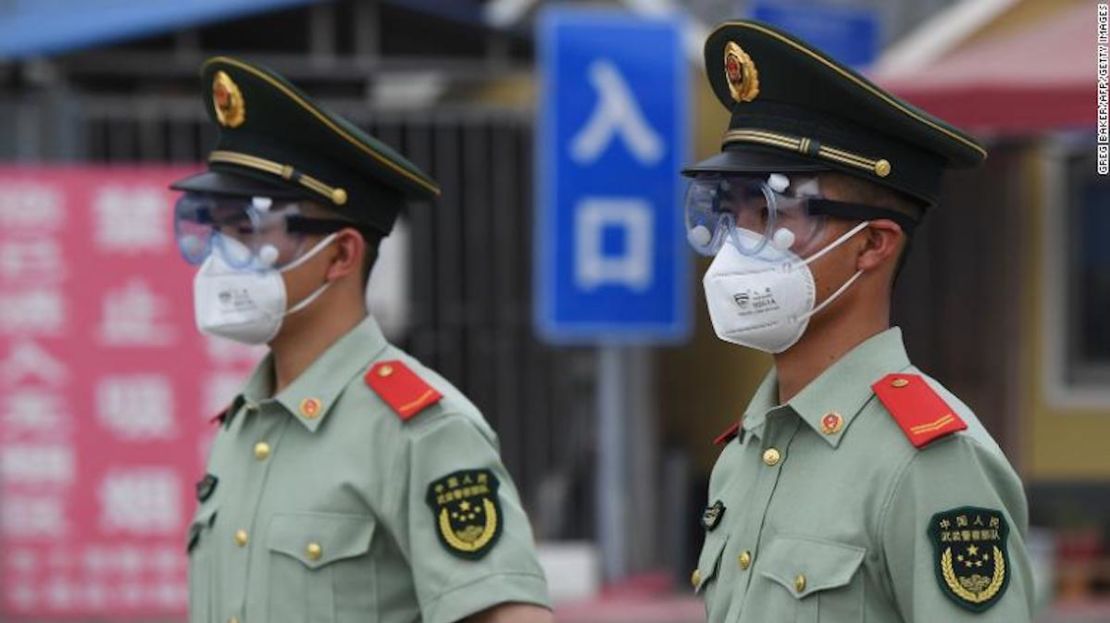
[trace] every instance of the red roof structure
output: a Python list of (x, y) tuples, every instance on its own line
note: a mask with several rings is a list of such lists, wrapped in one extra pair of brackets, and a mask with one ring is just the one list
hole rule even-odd
[(942, 55), (936, 62), (905, 72), (890, 68), (871, 77), (874, 81), (919, 107), (953, 124), (973, 131), (1003, 134), (1029, 134), (1051, 129), (1092, 126), (1096, 123), (1097, 35), (1096, 9), (1093, 3), (1066, 4), (1057, 14), (996, 38), (975, 42)]

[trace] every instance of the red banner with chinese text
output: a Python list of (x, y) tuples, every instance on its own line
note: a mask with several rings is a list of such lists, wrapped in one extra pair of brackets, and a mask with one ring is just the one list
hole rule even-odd
[(262, 352), (199, 336), (193, 323), (192, 268), (177, 253), (172, 230), (173, 194), (166, 185), (191, 170), (168, 168), (40, 167), (0, 167), (0, 502), (0, 613), (21, 618), (163, 618), (183, 615), (187, 605), (185, 533), (194, 505), (194, 484), (200, 477), (213, 432), (207, 421), (225, 406)]

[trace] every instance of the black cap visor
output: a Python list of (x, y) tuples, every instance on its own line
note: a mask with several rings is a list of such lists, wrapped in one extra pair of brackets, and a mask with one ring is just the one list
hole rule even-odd
[(781, 150), (771, 151), (748, 145), (741, 148), (725, 148), (722, 152), (682, 170), (682, 174), (689, 177), (701, 173), (782, 173), (832, 170), (830, 166), (801, 155), (796, 156)]
[(267, 197), (278, 199), (305, 199), (319, 201), (319, 197), (307, 190), (302, 191), (293, 186), (259, 176), (257, 177), (246, 172), (242, 173), (217, 170), (208, 170), (174, 182), (170, 185), (170, 189), (187, 192), (202, 192), (232, 196)]

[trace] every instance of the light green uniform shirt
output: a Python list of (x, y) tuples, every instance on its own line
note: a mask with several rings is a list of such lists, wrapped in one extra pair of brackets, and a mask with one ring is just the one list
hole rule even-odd
[[(448, 623), (503, 602), (548, 605), (546, 582), (536, 558), (532, 532), (512, 480), (500, 461), (497, 438), (475, 407), (449, 383), (386, 341), (374, 319), (368, 318), (332, 346), (286, 389), (272, 397), (272, 361), (266, 357), (233, 403), (212, 447), (205, 484), (198, 484), (199, 506), (189, 532), (191, 623)], [(373, 363), (398, 360), (444, 397), (405, 422), (363, 380)]]
[(1027, 504), (1019, 477), (972, 411), (932, 379), (921, 377), (968, 426), (919, 449), (914, 446), (870, 387), (889, 373), (922, 374), (909, 363), (898, 328), (873, 337), (839, 360), (786, 405), (777, 406), (778, 387), (774, 371), (766, 378), (743, 416), (741, 434), (727, 443), (713, 470), (709, 490), (705, 538), (693, 582), (705, 601), (709, 623), (888, 623), (1029, 622), (1033, 598), (1031, 570), (1024, 542), (1028, 523)]

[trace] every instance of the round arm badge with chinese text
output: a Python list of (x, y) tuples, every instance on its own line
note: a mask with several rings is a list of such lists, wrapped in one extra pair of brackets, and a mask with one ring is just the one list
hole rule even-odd
[(928, 531), (934, 545), (936, 574), (942, 592), (957, 605), (974, 612), (982, 612), (994, 605), (1006, 591), (1010, 574), (1007, 547), (1009, 527), (1002, 513), (995, 510), (973, 507), (962, 507), (935, 514), (930, 521)]
[(492, 548), (501, 534), (502, 522), (498, 492), (499, 482), (495, 475), (487, 469), (457, 471), (432, 482), (428, 487), (427, 502), (434, 516), (439, 540), (450, 553), (465, 559), (477, 560), (485, 556)]

